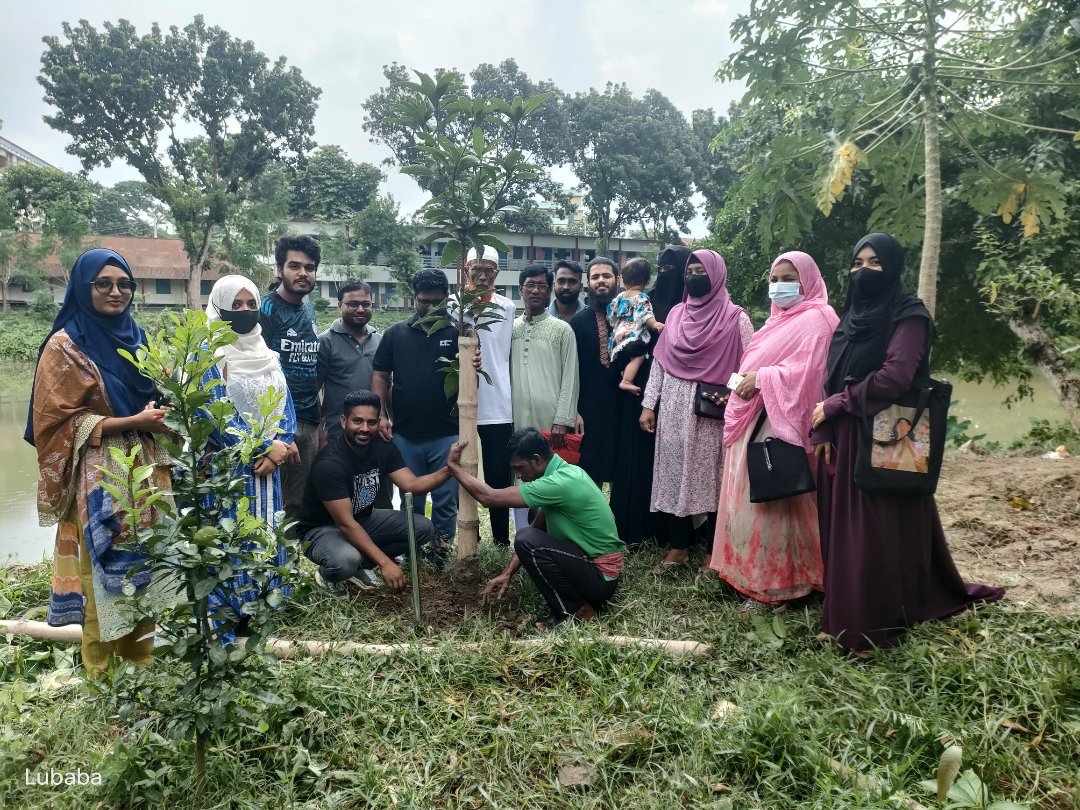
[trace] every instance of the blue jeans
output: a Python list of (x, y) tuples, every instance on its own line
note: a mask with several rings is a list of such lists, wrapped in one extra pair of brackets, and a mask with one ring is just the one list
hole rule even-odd
[[(450, 447), (457, 441), (457, 436), (450, 436), (422, 442), (414, 442), (395, 432), (392, 441), (400, 452), (406, 465), (414, 475), (420, 476), (435, 472), (445, 466)], [(456, 517), (458, 501), (458, 483), (453, 477), (431, 492), (432, 504), (431, 521), (437, 533), (450, 540), (454, 537), (456, 529)], [(427, 495), (414, 496), (414, 512), (424, 516)]]

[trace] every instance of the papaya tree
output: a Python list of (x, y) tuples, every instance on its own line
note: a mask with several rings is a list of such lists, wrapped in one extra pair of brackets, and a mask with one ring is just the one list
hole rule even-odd
[[(421, 220), (435, 229), (426, 241), (444, 240), (442, 264), (457, 268), (457, 285), (447, 314), (434, 314), (424, 324), (432, 333), (452, 322), (459, 334), (457, 355), (445, 359), (445, 387), (448, 398), (457, 395), (460, 440), (468, 442), (461, 465), (475, 475), (478, 469), (477, 402), (478, 374), (470, 362), (459, 362), (462, 357), (471, 359), (478, 345), (478, 334), (500, 318), (494, 305), (483, 302), (478, 294), (467, 290), (465, 256), (471, 247), (481, 256), (486, 245), (506, 254), (509, 248), (492, 232), (502, 217), (516, 209), (508, 203), (542, 174), (522, 147), (528, 121), (549, 102), (544, 94), (512, 100), (473, 98), (461, 93), (451, 74), (443, 73), (433, 77), (417, 71), (418, 81), (404, 84), (393, 107), (394, 128), (407, 132), (417, 145), (418, 162), (403, 166), (401, 170), (415, 178), (434, 195), (418, 210)], [(460, 492), (456, 552), (459, 559), (475, 555), (479, 537), (477, 503), (467, 492)]]
[[(894, 232), (910, 245), (920, 244), (919, 293), (932, 313), (936, 306), (942, 223), (942, 154), (961, 150), (977, 156), (978, 167), (956, 191), (984, 208), (989, 204), (1006, 223), (1018, 217), (1028, 238), (1035, 235), (1063, 211), (1060, 179), (1034, 165), (984, 157), (973, 147), (973, 136), (992, 130), (1011, 130), (1019, 134), (1044, 133), (1077, 138), (1076, 123), (1062, 110), (1050, 125), (1025, 119), (1010, 102), (1009, 88), (1039, 89), (1069, 80), (1049, 70), (1056, 65), (1071, 65), (1075, 81), (1080, 47), (1064, 47), (1053, 27), (1061, 23), (1042, 1), (1005, 3), (1000, 0), (903, 0), (889, 3), (853, 0), (760, 0), (731, 25), (738, 50), (721, 65), (718, 77), (746, 81), (749, 99), (769, 109), (784, 110), (772, 145), (771, 166), (758, 168), (760, 185), (774, 190), (781, 208), (804, 208), (808, 191), (826, 216), (849, 188), (858, 169), (867, 169), (880, 190), (871, 224)], [(805, 171), (808, 164), (818, 179), (809, 189), (792, 174)], [(806, 119), (820, 118), (824, 110), (828, 126), (803, 126)]]

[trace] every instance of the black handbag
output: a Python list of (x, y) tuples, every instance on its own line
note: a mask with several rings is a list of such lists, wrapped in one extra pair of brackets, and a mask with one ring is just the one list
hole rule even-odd
[(946, 439), (948, 413), (952, 396), (952, 386), (950, 382), (931, 379), (927, 386), (915, 389), (873, 415), (860, 420), (853, 481), (863, 492), (906, 496), (926, 496), (935, 494), (940, 474)]
[(767, 414), (763, 409), (752, 434), (747, 450), (747, 464), (751, 503), (763, 503), (787, 498), (815, 491), (816, 487), (805, 448), (800, 445), (794, 445), (776, 437), (769, 437), (760, 442), (753, 441), (764, 424)]
[[(697, 416), (713, 419), (723, 419), (724, 417), (727, 400), (730, 395), (730, 389), (726, 386), (698, 382), (695, 393), (694, 412)], [(719, 402), (713, 401), (712, 396), (717, 396)]]

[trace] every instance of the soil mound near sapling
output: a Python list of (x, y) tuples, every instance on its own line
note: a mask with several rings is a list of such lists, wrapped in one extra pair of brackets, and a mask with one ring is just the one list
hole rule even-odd
[[(446, 572), (437, 572), (425, 567), (420, 568), (420, 587), (423, 622), (428, 631), (437, 631), (457, 628), (468, 620), (482, 618), (498, 630), (518, 637), (529, 624), (530, 614), (522, 612), (517, 599), (508, 597), (497, 602), (483, 603), (480, 598), (480, 591), (487, 579), (476, 558), (451, 563)], [(397, 615), (404, 621), (411, 621), (413, 614), (411, 587), (407, 587), (402, 591), (396, 593), (385, 589), (358, 592), (352, 597), (358, 603), (364, 603), (383, 615)]]

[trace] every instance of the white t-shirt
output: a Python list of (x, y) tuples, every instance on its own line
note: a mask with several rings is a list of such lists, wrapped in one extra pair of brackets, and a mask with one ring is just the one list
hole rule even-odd
[(481, 343), (482, 368), (491, 379), (491, 385), (481, 375), (478, 381), (478, 425), (504, 424), (513, 422), (510, 375), (510, 359), (513, 328), (516, 312), (514, 303), (509, 299), (496, 293), (491, 301), (498, 306), (502, 315), (502, 320), (491, 324), (488, 329), (477, 332)]

